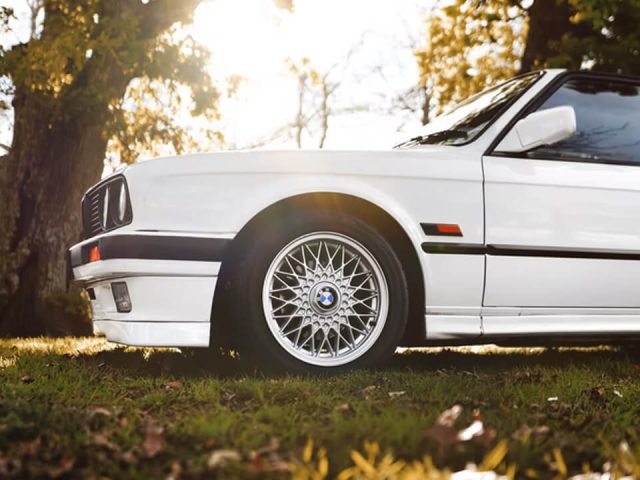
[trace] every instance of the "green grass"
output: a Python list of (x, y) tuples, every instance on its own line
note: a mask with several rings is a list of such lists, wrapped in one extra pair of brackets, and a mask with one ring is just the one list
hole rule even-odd
[[(399, 460), (414, 461), (428, 455), (441, 467), (457, 470), (469, 462), (479, 463), (500, 439), (507, 442), (508, 453), (498, 470), (515, 463), (517, 478), (525, 478), (527, 469), (536, 470), (541, 478), (549, 478), (561, 469), (555, 463), (552, 450), (559, 449), (571, 475), (588, 468), (599, 472), (624, 440), (635, 453), (640, 429), (640, 364), (632, 352), (618, 349), (483, 349), (425, 350), (397, 354), (389, 367), (376, 371), (361, 371), (330, 378), (267, 378), (239, 371), (235, 361), (228, 358), (210, 360), (198, 355), (162, 350), (116, 348), (100, 339), (52, 339), (0, 340), (0, 476), (31, 477), (47, 476), (133, 478), (160, 478), (173, 472), (175, 478), (240, 478), (261, 476), (280, 460), (286, 462), (301, 459), (308, 439), (327, 450), (331, 476), (352, 464), (351, 450), (362, 450), (365, 441), (374, 441)], [(496, 437), (480, 441), (445, 443), (429, 432), (441, 412), (457, 404), (465, 408), (457, 423), (461, 428), (471, 423), (474, 409), (479, 409), (485, 427), (496, 430)], [(206, 465), (212, 452), (219, 449), (237, 450), (243, 460), (214, 470)], [(280, 442), (276, 449), (259, 452), (275, 438)], [(270, 472), (272, 477), (284, 477), (286, 473)], [(389, 392), (406, 392), (391, 397)]]

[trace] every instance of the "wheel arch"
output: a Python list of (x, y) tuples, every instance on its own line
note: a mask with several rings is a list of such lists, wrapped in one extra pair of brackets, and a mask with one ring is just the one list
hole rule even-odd
[(409, 287), (409, 317), (402, 343), (403, 347), (423, 344), (426, 336), (424, 319), (425, 299), (425, 279), (419, 251), (407, 225), (403, 227), (403, 222), (384, 208), (360, 196), (347, 193), (326, 191), (313, 191), (315, 192), (298, 193), (282, 198), (259, 210), (245, 223), (229, 245), (223, 257), (215, 293), (212, 314), (212, 335), (226, 339), (228, 332), (224, 327), (224, 321), (215, 321), (216, 318), (224, 317), (227, 306), (225, 302), (228, 284), (229, 273), (242, 256), (243, 245), (254, 240), (261, 230), (268, 227), (271, 219), (275, 216), (296, 214), (313, 209), (340, 209), (365, 221), (379, 232), (392, 246), (404, 269)]

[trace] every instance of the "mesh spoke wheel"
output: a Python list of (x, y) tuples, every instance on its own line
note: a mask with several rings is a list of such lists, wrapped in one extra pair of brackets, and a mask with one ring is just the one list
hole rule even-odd
[(266, 273), (262, 295), (264, 313), (269, 329), (276, 340), (289, 354), (306, 363), (326, 367), (342, 365), (351, 362), (368, 351), (383, 331), (388, 312), (388, 286), (382, 270), (373, 255), (362, 245), (346, 235), (330, 232), (316, 232), (299, 237), (290, 243), (277, 254)]

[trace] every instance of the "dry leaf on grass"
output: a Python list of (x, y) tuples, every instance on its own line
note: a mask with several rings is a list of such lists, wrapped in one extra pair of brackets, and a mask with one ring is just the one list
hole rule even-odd
[(21, 442), (17, 448), (16, 455), (19, 459), (23, 459), (25, 457), (33, 457), (37, 455), (40, 449), (41, 445), (41, 437), (39, 436), (31, 441)]
[(181, 381), (180, 380), (176, 380), (174, 381), (170, 381), (163, 384), (163, 387), (168, 390), (177, 390), (182, 389), (183, 385)]
[(258, 473), (267, 472), (289, 472), (289, 463), (281, 457), (279, 452), (280, 446), (280, 442), (278, 438), (273, 437), (268, 445), (258, 450), (251, 452), (250, 458), (253, 469)]
[(93, 435), (92, 442), (94, 445), (104, 447), (110, 450), (115, 451), (119, 451), (120, 449), (117, 445), (108, 438), (108, 431), (104, 429), (99, 432)]
[(0, 452), (0, 476), (8, 476), (9, 472), (9, 462), (7, 458), (3, 455)]
[(97, 416), (101, 415), (106, 417), (110, 417), (113, 415), (113, 411), (106, 407), (100, 406), (94, 406), (89, 408), (88, 409), (88, 416), (90, 419), (96, 416)]
[(207, 461), (208, 468), (213, 469), (220, 468), (232, 463), (241, 462), (241, 456), (236, 450), (226, 449), (219, 449), (212, 452)]
[(395, 398), (406, 395), (406, 391), (391, 391), (393, 392), (388, 392), (389, 397), (391, 398)]
[(374, 385), (370, 385), (361, 390), (361, 392), (365, 397), (366, 398), (373, 394), (374, 393), (378, 390), (378, 387)]
[(171, 465), (170, 471), (166, 477), (165, 476), (165, 480), (177, 480), (181, 477), (182, 473), (182, 466), (180, 462), (176, 461), (174, 461)]
[(74, 467), (76, 460), (74, 456), (68, 455), (63, 455), (59, 460), (56, 465), (49, 467), (47, 471), (48, 476), (52, 478), (57, 478), (71, 471)]
[(468, 442), (473, 440), (482, 444), (488, 444), (496, 438), (496, 431), (485, 427), (478, 409), (474, 411), (474, 420), (469, 426), (459, 431), (454, 426), (455, 422), (459, 417), (464, 409), (459, 405), (454, 405), (453, 407), (443, 412), (438, 418), (435, 424), (427, 430), (426, 435), (437, 442), (442, 452), (446, 451), (450, 447), (459, 443)]
[(144, 430), (145, 438), (141, 446), (143, 456), (147, 458), (152, 458), (163, 452), (166, 447), (166, 441), (163, 428), (157, 424), (154, 420), (147, 416), (144, 423)]
[(142, 449), (143, 455), (147, 458), (152, 458), (156, 456), (164, 451), (166, 447), (166, 443), (164, 435), (162, 431), (155, 431), (151, 430), (146, 433), (145, 439), (142, 445)]

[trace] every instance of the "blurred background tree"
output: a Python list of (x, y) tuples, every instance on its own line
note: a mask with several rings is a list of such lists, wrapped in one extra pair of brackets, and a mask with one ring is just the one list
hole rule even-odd
[[(75, 295), (65, 297), (65, 250), (80, 239), (81, 219), (79, 203), (84, 191), (100, 179), (108, 146), (126, 162), (133, 161), (141, 148), (151, 148), (153, 144), (171, 145), (180, 154), (196, 140), (174, 126), (173, 116), (178, 106), (187, 102), (193, 115), (215, 117), (218, 91), (204, 68), (210, 54), (188, 36), (175, 34), (179, 26), (191, 21), (194, 9), (200, 0), (30, 0), (32, 15), (30, 39), (0, 53), (0, 76), (11, 80), (3, 83), (4, 93), (12, 96), (14, 112), (13, 139), (0, 163), (0, 335), (29, 335), (74, 330), (67, 324)], [(0, 28), (8, 29), (14, 11), (4, 6), (0, 11)], [(215, 138), (217, 132), (204, 132)]]
[(640, 3), (636, 0), (454, 0), (433, 10), (427, 19), (426, 37), (422, 46), (416, 49), (416, 57), (420, 70), (420, 86), (426, 92), (422, 116), (424, 125), (447, 105), (461, 100), (515, 74), (548, 67), (576, 69), (587, 69), (640, 74)]

